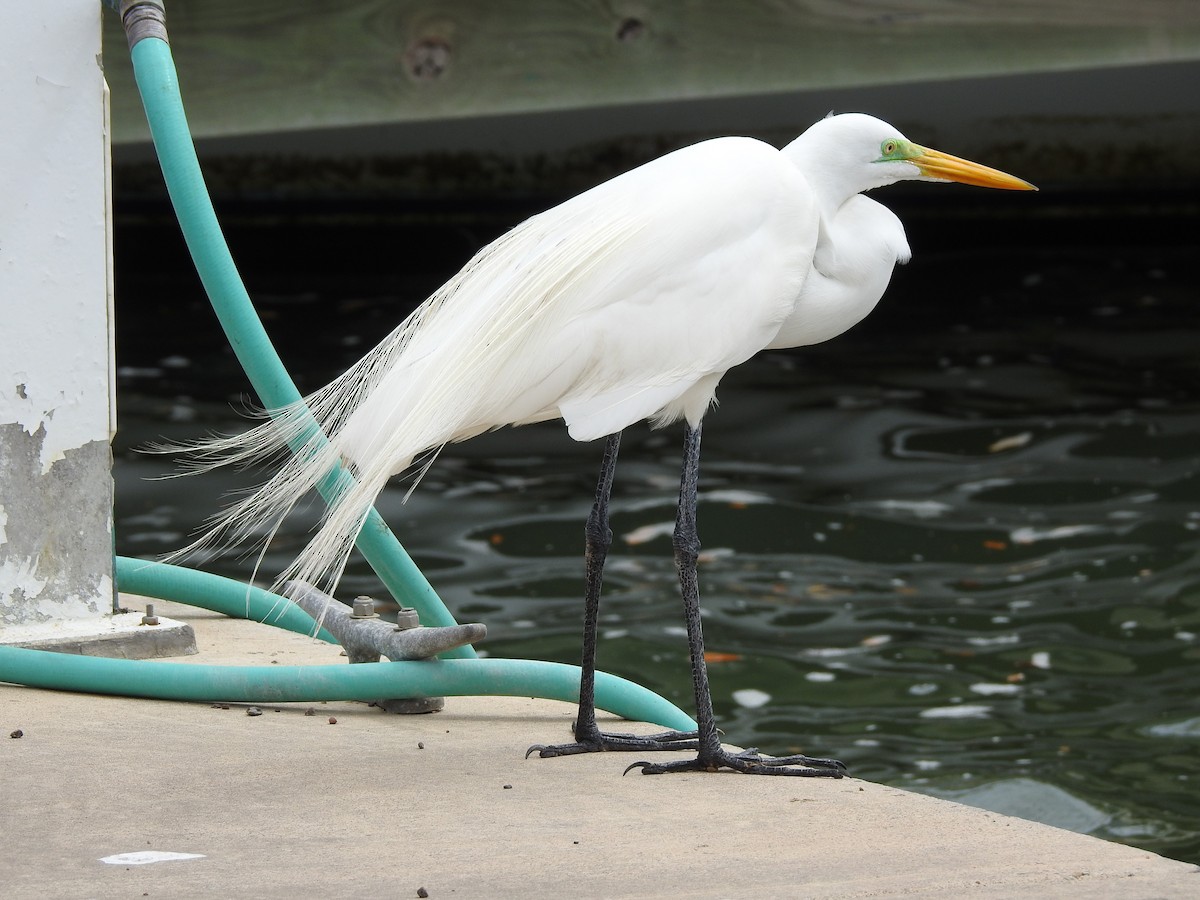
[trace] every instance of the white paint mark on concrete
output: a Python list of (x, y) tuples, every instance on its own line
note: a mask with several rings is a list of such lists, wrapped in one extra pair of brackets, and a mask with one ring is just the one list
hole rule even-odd
[(99, 858), (100, 862), (113, 865), (142, 865), (162, 862), (188, 860), (206, 858), (203, 854), (157, 851), (135, 851)]

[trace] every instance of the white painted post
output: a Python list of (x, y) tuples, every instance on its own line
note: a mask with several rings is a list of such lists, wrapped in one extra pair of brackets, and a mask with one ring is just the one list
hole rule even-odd
[(115, 430), (110, 175), (107, 92), (101, 60), (101, 2), (95, 0), (6, 5), (0, 24), (0, 642), (70, 652), (133, 657), (196, 652), (191, 627), (165, 619), (145, 625), (140, 613), (114, 615), (112, 437)]
[(97, 0), (56, 0), (52, 3), (8, 4), (0, 16), (0, 643), (106, 656), (141, 657), (196, 653), (192, 627), (167, 618), (114, 613), (112, 436), (115, 431), (112, 258), (108, 100), (101, 59), (101, 3)]
[(114, 429), (112, 312), (107, 104), (100, 54), (100, 3), (96, 0), (59, 0), (50, 4), (13, 4), (5, 8), (0, 36), (0, 283), (0, 627), (54, 625), (67, 620), (100, 621), (113, 607), (111, 436)]

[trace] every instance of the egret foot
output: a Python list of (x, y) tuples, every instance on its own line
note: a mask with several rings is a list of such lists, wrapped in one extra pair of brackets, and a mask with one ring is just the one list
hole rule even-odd
[(577, 733), (575, 742), (558, 745), (533, 745), (526, 751), (526, 758), (536, 751), (542, 759), (593, 752), (620, 751), (698, 750), (697, 732), (668, 731), (646, 735), (639, 735), (628, 733), (607, 733), (592, 729), (581, 735)]
[(634, 763), (627, 767), (624, 773), (640, 768), (642, 774), (648, 775), (690, 771), (702, 771), (715, 772), (725, 767), (744, 774), (842, 778), (846, 773), (846, 766), (838, 760), (808, 757), (801, 755), (782, 757), (763, 756), (754, 748), (735, 753), (719, 748), (701, 753), (693, 759), (654, 763), (643, 761)]

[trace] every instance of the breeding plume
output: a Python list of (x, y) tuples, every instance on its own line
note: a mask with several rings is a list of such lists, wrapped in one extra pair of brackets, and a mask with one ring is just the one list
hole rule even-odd
[[(585, 625), (580, 707), (573, 744), (534, 747), (543, 757), (598, 750), (697, 749), (695, 759), (632, 765), (646, 773), (727, 767), (746, 773), (841, 776), (840, 762), (798, 756), (778, 758), (723, 750), (714, 724), (704, 659), (696, 575), (696, 493), (702, 421), (724, 373), (764, 349), (798, 347), (830, 339), (862, 320), (881, 298), (895, 265), (911, 256), (900, 220), (862, 192), (903, 180), (948, 181), (1015, 190), (1034, 189), (1021, 179), (914, 144), (892, 126), (864, 114), (825, 117), (781, 150), (754, 139), (726, 136), (689, 146), (623, 174), (525, 222), (490, 244), (346, 373), (305, 400), (328, 439), (312, 438), (260, 489), (220, 514), (206, 540), (240, 540), (271, 529), (340, 459), (357, 480), (334, 500), (314, 538), (278, 581), (296, 577), (333, 591), (370, 506), (390, 477), (414, 469), (414, 480), (442, 447), (498, 427), (561, 418), (575, 441), (605, 440), (596, 500), (585, 529)], [(637, 737), (599, 732), (592, 697), (598, 604), (605, 556), (611, 540), (607, 511), (621, 431), (644, 419), (659, 428), (683, 419), (684, 457), (674, 547), (684, 604), (696, 693), (698, 732)], [(212, 441), (195, 448), (206, 464), (243, 463), (271, 456), (306, 432), (307, 412), (300, 407), (274, 411), (271, 419), (241, 435)]]

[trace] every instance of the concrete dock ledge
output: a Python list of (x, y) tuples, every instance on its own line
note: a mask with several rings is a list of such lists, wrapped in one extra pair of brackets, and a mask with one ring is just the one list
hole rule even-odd
[[(1182, 898), (1200, 896), (1200, 868), (1129, 847), (860, 780), (752, 778), (731, 773), (621, 777), (625, 755), (601, 754), (555, 759), (522, 758), (528, 744), (564, 740), (575, 709), (568, 704), (521, 698), (449, 698), (445, 712), (414, 716), (389, 715), (361, 703), (263, 704), (251, 715), (248, 704), (193, 704), (82, 695), (0, 685), (0, 880), (5, 898), (80, 897), (418, 897), (420, 888), (429, 898), (837, 898), (860, 897)], [(161, 613), (193, 625), (201, 651), (178, 664), (314, 664), (339, 662), (339, 649), (272, 628), (160, 601)]]
[[(184, 656), (198, 653), (195, 635), (190, 624), (163, 616), (147, 615), (145, 603), (136, 611), (124, 612), (101, 618), (81, 620), (71, 620), (43, 625), (8, 627), (0, 629), (0, 645), (5, 645), (79, 655), (127, 659), (146, 659)], [(159, 601), (150, 601), (150, 611), (163, 604)]]

